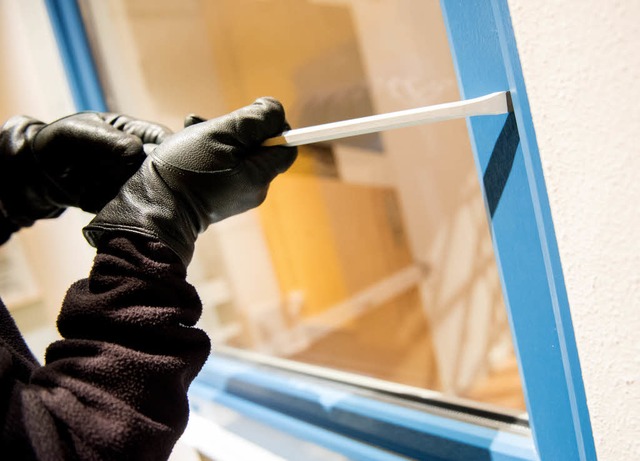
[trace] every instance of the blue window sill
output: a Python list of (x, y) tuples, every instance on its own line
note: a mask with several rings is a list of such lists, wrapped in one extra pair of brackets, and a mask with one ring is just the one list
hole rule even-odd
[(487, 411), (483, 416), (473, 409), (466, 415), (463, 408), (442, 407), (429, 402), (410, 401), (405, 398), (387, 393), (339, 383), (258, 363), (253, 363), (227, 355), (216, 354), (210, 358), (190, 389), (190, 398), (194, 411), (210, 402), (226, 406), (257, 420), (357, 460), (394, 460), (398, 459), (476, 461), (495, 461), (538, 460), (534, 445), (524, 422), (514, 420), (509, 422), (496, 413), (494, 419)]

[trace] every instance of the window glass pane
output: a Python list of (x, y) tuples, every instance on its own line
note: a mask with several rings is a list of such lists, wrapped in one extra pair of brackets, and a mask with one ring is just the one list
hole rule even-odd
[[(465, 122), (461, 120), (398, 130), (299, 148), (299, 159), (291, 170), (275, 180), (266, 202), (258, 209), (214, 225), (200, 238), (189, 276), (206, 304), (201, 323), (216, 343), (362, 375), (518, 411), (525, 410), (487, 219)], [(163, 122), (177, 130), (189, 112), (213, 118), (268, 94), (282, 100), (293, 128), (460, 99), (439, 2), (432, 0), (367, 1), (363, 0), (142, 0), (112, 1), (86, 0), (81, 3), (111, 109)]]

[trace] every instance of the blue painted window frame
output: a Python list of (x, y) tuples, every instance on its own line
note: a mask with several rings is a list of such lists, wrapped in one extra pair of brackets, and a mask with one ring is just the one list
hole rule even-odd
[[(462, 460), (473, 451), (475, 459), (508, 460), (596, 460), (595, 449), (569, 307), (536, 138), (509, 12), (507, 0), (441, 0), (461, 95), (470, 98), (501, 90), (510, 90), (514, 112), (508, 116), (476, 117), (467, 121), (476, 164), (486, 204), (490, 227), (527, 405), (535, 449), (522, 437), (391, 403), (349, 392), (343, 393), (340, 402), (331, 408), (331, 417), (319, 418), (327, 409), (322, 403), (322, 397), (335, 391), (329, 383), (309, 383), (306, 376), (280, 376), (271, 370), (222, 357), (212, 357), (193, 387), (192, 392), (196, 401), (204, 396), (223, 403), (356, 459), (407, 459), (401, 456), (412, 456), (417, 459)], [(76, 0), (45, 0), (77, 110), (105, 111), (107, 106)], [(359, 433), (339, 418), (347, 409), (352, 420), (368, 420), (369, 430)]]
[[(534, 439), (541, 459), (596, 460), (595, 449), (563, 275), (531, 113), (508, 7), (507, 0), (441, 0), (462, 98), (469, 98), (499, 90), (510, 90), (514, 109), (513, 120), (496, 117), (478, 117), (467, 120), (476, 163), (488, 210), (495, 254), (499, 269)], [(510, 122), (515, 122), (518, 146), (512, 155), (496, 152), (496, 140), (508, 130)], [(499, 202), (495, 202), (497, 187)]]
[(102, 86), (91, 51), (85, 27), (77, 0), (44, 0), (56, 40), (74, 104), (78, 111), (106, 111), (107, 107)]

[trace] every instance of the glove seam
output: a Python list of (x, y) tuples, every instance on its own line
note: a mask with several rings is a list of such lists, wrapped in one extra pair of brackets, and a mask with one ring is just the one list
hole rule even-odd
[(182, 176), (186, 176), (186, 173), (200, 174), (205, 175), (229, 177), (240, 173), (242, 170), (241, 166), (242, 162), (238, 161), (237, 164), (232, 167), (221, 170), (208, 171), (196, 170), (177, 166), (165, 160), (158, 158), (154, 153), (148, 154), (154, 162), (165, 167)]

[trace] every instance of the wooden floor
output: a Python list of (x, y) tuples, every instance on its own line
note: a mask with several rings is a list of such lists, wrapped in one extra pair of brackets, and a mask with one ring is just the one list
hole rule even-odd
[[(370, 311), (361, 317), (328, 334), (305, 350), (288, 358), (306, 363), (328, 367), (402, 384), (441, 391), (437, 367), (429, 325), (421, 307), (417, 291), (411, 291), (399, 298)], [(462, 397), (513, 409), (525, 411), (525, 405), (515, 359), (502, 367), (492, 372)]]
[(512, 409), (526, 411), (526, 407), (520, 379), (515, 357), (498, 369), (492, 372), (485, 378), (479, 382), (467, 393), (463, 397)]
[(330, 333), (302, 352), (288, 358), (307, 363), (325, 366), (403, 384), (432, 389), (439, 387), (437, 369), (431, 336), (427, 321), (422, 310), (414, 308), (419, 302), (417, 290), (412, 290), (404, 295), (369, 312), (352, 322)]

